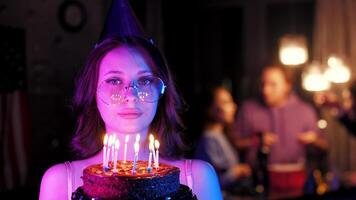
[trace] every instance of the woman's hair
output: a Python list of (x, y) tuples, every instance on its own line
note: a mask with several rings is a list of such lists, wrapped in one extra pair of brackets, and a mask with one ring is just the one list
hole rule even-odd
[(144, 39), (136, 37), (112, 37), (105, 40), (98, 45), (91, 51), (81, 74), (76, 84), (76, 88), (73, 101), (75, 110), (77, 117), (77, 124), (75, 134), (72, 140), (72, 147), (80, 158), (87, 158), (92, 156), (102, 148), (102, 137), (105, 130), (105, 125), (97, 108), (96, 97), (97, 84), (99, 72), (100, 64), (104, 56), (113, 49), (124, 46), (128, 48), (132, 48), (139, 52), (151, 69), (153, 74), (161, 78), (167, 87), (164, 94), (159, 101), (156, 114), (149, 127), (149, 131), (155, 133), (161, 144), (160, 152), (162, 156), (169, 159), (173, 159), (181, 157), (186, 149), (185, 145), (182, 138), (182, 133), (184, 126), (178, 112), (183, 110), (184, 105), (176, 90), (170, 71), (166, 63), (164, 58), (158, 49), (150, 42)]
[(216, 116), (217, 113), (216, 112), (212, 112), (212, 108), (214, 107), (217, 93), (218, 90), (223, 88), (224, 87), (216, 86), (211, 89), (212, 90), (207, 91), (202, 95), (203, 99), (201, 103), (202, 109), (203, 119), (203, 123), (202, 125), (204, 126), (209, 124), (218, 122), (218, 120)]

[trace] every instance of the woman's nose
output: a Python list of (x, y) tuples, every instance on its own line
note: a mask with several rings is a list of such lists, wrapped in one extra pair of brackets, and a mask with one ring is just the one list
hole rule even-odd
[(133, 86), (128, 86), (126, 89), (124, 98), (124, 102), (128, 103), (129, 102), (136, 102), (140, 99), (138, 99), (137, 89)]

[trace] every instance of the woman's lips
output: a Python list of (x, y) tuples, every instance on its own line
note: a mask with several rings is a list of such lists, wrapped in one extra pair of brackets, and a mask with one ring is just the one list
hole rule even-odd
[(122, 111), (117, 114), (122, 118), (127, 119), (135, 119), (140, 117), (143, 113), (139, 111), (135, 110), (128, 110), (126, 111)]

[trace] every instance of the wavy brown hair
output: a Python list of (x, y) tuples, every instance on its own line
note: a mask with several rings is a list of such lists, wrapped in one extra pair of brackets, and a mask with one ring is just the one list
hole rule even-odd
[(184, 105), (176, 90), (172, 76), (164, 58), (158, 49), (151, 42), (141, 38), (135, 37), (112, 37), (105, 40), (98, 45), (90, 52), (85, 65), (80, 75), (76, 84), (76, 88), (73, 103), (74, 110), (77, 116), (77, 124), (75, 134), (72, 140), (72, 147), (79, 158), (87, 158), (92, 156), (102, 149), (102, 137), (105, 130), (104, 122), (100, 115), (96, 102), (96, 93), (99, 70), (101, 61), (107, 53), (116, 48), (123, 46), (134, 49), (139, 52), (151, 69), (153, 74), (161, 78), (167, 87), (165, 93), (159, 101), (156, 114), (149, 128), (149, 132), (154, 132), (161, 143), (160, 153), (167, 159), (176, 159), (182, 156), (187, 147), (183, 141), (182, 136), (184, 126), (180, 117), (179, 113), (183, 111)]

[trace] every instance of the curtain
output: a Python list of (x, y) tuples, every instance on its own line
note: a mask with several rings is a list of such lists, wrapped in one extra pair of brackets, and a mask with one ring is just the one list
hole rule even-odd
[[(313, 43), (313, 58), (323, 64), (325, 64), (330, 55), (335, 55), (340, 56), (350, 68), (353, 80), (355, 79), (356, 65), (356, 0), (316, 0), (316, 8), (315, 25)], [(330, 145), (330, 160), (339, 172), (342, 172), (348, 170), (356, 170), (356, 161), (353, 154), (356, 153), (356, 138), (346, 132), (348, 131), (335, 119), (326, 112), (321, 112), (323, 117), (328, 120), (328, 126), (325, 132), (328, 137)], [(341, 88), (346, 86), (337, 86)]]

